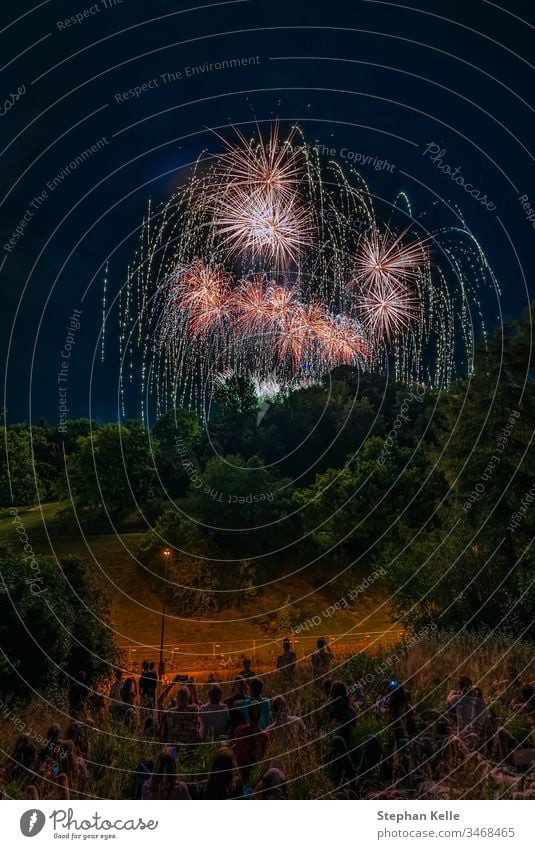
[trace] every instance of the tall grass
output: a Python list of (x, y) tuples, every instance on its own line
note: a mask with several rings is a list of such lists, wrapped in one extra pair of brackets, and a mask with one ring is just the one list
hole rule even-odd
[[(421, 715), (428, 708), (444, 708), (446, 695), (461, 674), (468, 675), (483, 691), (489, 701), (497, 724), (504, 725), (516, 736), (527, 739), (531, 732), (526, 720), (512, 712), (505, 704), (492, 698), (492, 683), (504, 677), (507, 664), (514, 665), (524, 680), (535, 680), (535, 652), (533, 644), (515, 643), (508, 635), (479, 635), (446, 633), (435, 631), (407, 649), (407, 642), (373, 653), (356, 654), (337, 668), (336, 675), (350, 686), (363, 681), (365, 702), (357, 721), (356, 744), (361, 743), (369, 734), (377, 734), (388, 749), (392, 741), (381, 720), (376, 718), (372, 707), (379, 686), (385, 678), (393, 677), (408, 688), (416, 712)], [(290, 690), (275, 672), (265, 677), (265, 688), (268, 696), (284, 693), (292, 711), (302, 715), (308, 728), (306, 744), (282, 756), (278, 761), (288, 776), (290, 798), (316, 798), (333, 796), (334, 790), (324, 766), (327, 760), (330, 740), (321, 708), (325, 701), (321, 689), (302, 676), (298, 686)], [(99, 726), (89, 730), (91, 749), (88, 781), (80, 790), (80, 796), (104, 798), (133, 798), (136, 770), (141, 761), (154, 761), (162, 743), (153, 739), (143, 739), (142, 729), (132, 730), (106, 716)], [(28, 733), (28, 729), (44, 735), (52, 721), (67, 726), (65, 705), (59, 704), (57, 711), (37, 703), (14, 708), (19, 721), (16, 725), (0, 713), (0, 744), (6, 757), (11, 752), (18, 733)], [(217, 743), (200, 745), (189, 755), (179, 751), (179, 770), (186, 782), (201, 779), (206, 776)], [(486, 799), (490, 794), (489, 788), (474, 771), (474, 763), (468, 762), (456, 768), (452, 796)], [(252, 781), (257, 780), (270, 763), (269, 750), (266, 762), (252, 770)], [(12, 785), (8, 787), (9, 794), (20, 798), (21, 788)], [(201, 687), (199, 698), (204, 701), (206, 694)]]

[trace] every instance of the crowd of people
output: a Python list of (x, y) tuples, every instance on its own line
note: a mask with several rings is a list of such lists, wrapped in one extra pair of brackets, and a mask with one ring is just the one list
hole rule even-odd
[(92, 760), (91, 735), (110, 722), (121, 726), (120, 734), (146, 742), (153, 756), (140, 761), (132, 771), (130, 797), (144, 799), (284, 799), (293, 797), (292, 788), (314, 763), (325, 777), (325, 795), (351, 798), (446, 799), (459, 794), (459, 786), (468, 797), (509, 795), (515, 798), (535, 798), (535, 748), (531, 744), (535, 727), (535, 687), (511, 667), (489, 687), (487, 699), (480, 685), (463, 674), (453, 689), (443, 693), (441, 706), (431, 708), (421, 693), (413, 705), (409, 687), (396, 680), (372, 681), (369, 686), (339, 680), (333, 654), (323, 638), (309, 660), (309, 674), (305, 677), (289, 640), (285, 639), (276, 672), (262, 678), (254, 673), (250, 659), (244, 659), (242, 671), (226, 684), (212, 678), (200, 685), (187, 675), (177, 675), (167, 682), (160, 681), (152, 663), (144, 660), (139, 678), (118, 669), (108, 693), (95, 693), (81, 672), (69, 691), (70, 720), (63, 735), (58, 724), (51, 725), (40, 749), (26, 734), (20, 734), (0, 774), (0, 793), (8, 797), (6, 786), (16, 786), (24, 799), (69, 799), (74, 795), (90, 795), (93, 772), (104, 767)]

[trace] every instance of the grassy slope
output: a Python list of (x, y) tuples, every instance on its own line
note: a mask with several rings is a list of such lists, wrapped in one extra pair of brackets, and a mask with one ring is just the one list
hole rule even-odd
[[(142, 535), (140, 528), (115, 534), (110, 526), (101, 533), (84, 534), (76, 525), (59, 521), (56, 515), (59, 504), (53, 503), (19, 512), (34, 553), (61, 557), (72, 554), (82, 557), (91, 573), (109, 600), (111, 619), (118, 644), (122, 645), (138, 643), (152, 645), (159, 643), (161, 601), (152, 590), (150, 576), (135, 558)], [(218, 641), (221, 645), (226, 641), (258, 640), (264, 642), (281, 638), (274, 628), (275, 612), (290, 596), (292, 605), (298, 599), (299, 618), (314, 617), (336, 600), (330, 587), (317, 591), (319, 570), (307, 570), (268, 586), (238, 610), (227, 610), (211, 616), (209, 622), (190, 618), (167, 617), (165, 644)], [(382, 631), (392, 627), (387, 606), (381, 606), (382, 600), (372, 593), (362, 597), (357, 613), (342, 609), (332, 618), (322, 618), (321, 624), (308, 633), (343, 633), (351, 629), (371, 632)], [(14, 554), (23, 553), (8, 512), (3, 510), (0, 514), (0, 546), (11, 545)]]

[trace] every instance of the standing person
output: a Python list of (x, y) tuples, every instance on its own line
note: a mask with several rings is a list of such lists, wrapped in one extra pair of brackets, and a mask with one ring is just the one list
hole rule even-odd
[(249, 687), (250, 697), (244, 700), (241, 710), (244, 718), (244, 722), (248, 723), (249, 719), (248, 709), (250, 705), (254, 703), (258, 703), (261, 711), (260, 726), (263, 730), (270, 724), (270, 700), (262, 694), (263, 688), (263, 681), (259, 678), (255, 677), (249, 680)]
[(191, 800), (186, 784), (177, 778), (177, 764), (175, 758), (169, 749), (165, 748), (160, 753), (156, 759), (151, 777), (144, 784), (142, 790), (142, 800)]
[(279, 670), (289, 679), (294, 679), (296, 675), (297, 667), (296, 668), (297, 660), (296, 654), (291, 649), (290, 639), (286, 638), (283, 641), (283, 654), (277, 658), (277, 670)]
[(245, 679), (249, 679), (255, 677), (255, 673), (251, 670), (252, 661), (249, 659), (244, 657), (242, 661), (242, 666), (241, 677)]
[(123, 709), (122, 690), (124, 684), (123, 679), (123, 674), (121, 669), (117, 669), (115, 673), (115, 680), (110, 689), (109, 697), (110, 701), (110, 710), (112, 717), (116, 718), (121, 715)]
[(85, 671), (80, 671), (78, 674), (78, 678), (73, 681), (69, 689), (69, 702), (71, 714), (75, 716), (83, 712), (89, 692), (86, 682), (86, 675)]
[(229, 711), (227, 705), (222, 702), (222, 688), (217, 684), (212, 684), (209, 690), (209, 701), (201, 706), (199, 711), (200, 723), (200, 734), (202, 741), (206, 740), (212, 733), (214, 740), (217, 740), (227, 731), (229, 723)]
[(139, 680), (139, 689), (141, 704), (145, 704), (150, 691), (149, 664), (148, 660), (143, 660), (142, 665), (142, 671)]
[(325, 638), (322, 637), (317, 640), (317, 651), (312, 654), (311, 659), (313, 676), (316, 684), (321, 685), (322, 679), (329, 674), (330, 669), (333, 658), (333, 654), (326, 642)]
[(248, 781), (251, 768), (263, 760), (269, 739), (267, 731), (263, 730), (260, 724), (261, 712), (261, 705), (257, 702), (251, 702), (248, 708), (248, 723), (238, 726), (235, 732), (234, 739), (234, 752), (239, 769), (244, 782)]
[(389, 698), (389, 713), (391, 726), (397, 746), (403, 740), (410, 740), (416, 736), (416, 720), (413, 708), (410, 703), (409, 694), (401, 684), (398, 684), (392, 691)]
[(158, 681), (158, 677), (155, 668), (155, 664), (152, 660), (149, 664), (149, 671), (148, 669), (145, 685), (146, 690), (148, 691), (148, 695), (154, 705), (156, 702), (156, 693)]
[(351, 704), (347, 688), (343, 682), (335, 681), (332, 685), (330, 692), (330, 697), (328, 709), (329, 718), (335, 723), (335, 727), (334, 731), (335, 735), (343, 739), (348, 749), (352, 749), (352, 742), (353, 730), (356, 724), (356, 712)]
[(137, 685), (134, 676), (130, 676), (125, 680), (121, 690), (121, 697), (124, 704), (130, 707), (134, 705), (138, 692)]
[(244, 717), (241, 709), (248, 697), (248, 690), (246, 681), (239, 675), (233, 683), (233, 688), (230, 696), (224, 700), (229, 712), (229, 728), (231, 735), (238, 726), (244, 722)]

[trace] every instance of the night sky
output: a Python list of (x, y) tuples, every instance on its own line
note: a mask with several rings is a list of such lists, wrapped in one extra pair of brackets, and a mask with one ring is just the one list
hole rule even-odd
[[(310, 142), (331, 148), (342, 162), (351, 150), (369, 158), (360, 168), (376, 198), (391, 202), (400, 190), (410, 196), (415, 217), (429, 216), (435, 225), (454, 225), (458, 211), (480, 243), (500, 283), (501, 295), (489, 289), (481, 298), (487, 326), (519, 314), (526, 305), (532, 272), (535, 194), (531, 148), (533, 143), (533, 3), (510, 0), (503, 6), (483, 0), (412, 0), (411, 5), (369, 1), (236, 0), (195, 5), (195, 0), (107, 0), (46, 3), (5, 2), (1, 14), (0, 171), (2, 204), (0, 253), (3, 402), (10, 422), (42, 418), (57, 422), (57, 378), (71, 315), (80, 310), (69, 366), (70, 417), (91, 415), (100, 421), (117, 418), (118, 361), (116, 312), (107, 321), (105, 363), (99, 363), (103, 270), (109, 261), (109, 303), (117, 295), (135, 250), (149, 196), (155, 204), (167, 198), (203, 149), (218, 147), (212, 129), (228, 134), (235, 125), (247, 131), (278, 118), (285, 129), (297, 120)], [(444, 151), (442, 158), (481, 193), (472, 198), (424, 154), (430, 143)], [(68, 164), (93, 145), (93, 152), (73, 170)], [(233, 59), (249, 59), (239, 67), (209, 68)], [(394, 168), (373, 169), (373, 159), (391, 162)]]

